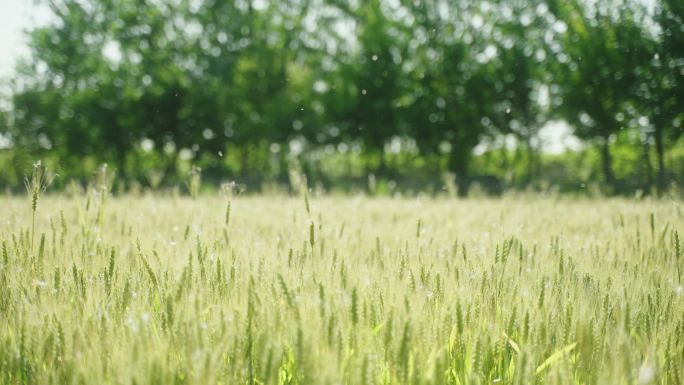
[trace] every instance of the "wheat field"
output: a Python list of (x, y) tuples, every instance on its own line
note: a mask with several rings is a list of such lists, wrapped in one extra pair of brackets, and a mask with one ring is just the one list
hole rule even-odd
[(684, 227), (683, 207), (679, 201), (521, 196), (461, 200), (444, 197), (292, 196), (283, 195), (235, 196), (194, 192), (193, 197), (165, 194), (111, 196), (95, 189), (92, 193), (25, 196), (0, 197), (0, 384), (661, 384), (681, 384), (684, 380), (684, 302), (680, 232)]

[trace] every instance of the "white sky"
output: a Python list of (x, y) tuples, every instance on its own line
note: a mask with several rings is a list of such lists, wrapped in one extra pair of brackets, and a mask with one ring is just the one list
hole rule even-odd
[[(17, 58), (27, 52), (25, 45), (26, 41), (22, 31), (32, 26), (44, 21), (49, 17), (47, 11), (34, 5), (32, 0), (0, 0), (0, 79), (10, 77), (12, 73)], [(553, 153), (561, 152), (567, 148), (576, 148), (579, 142), (570, 135), (569, 126), (556, 122), (551, 122), (542, 131), (540, 135), (546, 152)]]
[(0, 76), (5, 77), (11, 75), (14, 64), (17, 57), (24, 49), (24, 41), (22, 31), (29, 26), (32, 19), (31, 11), (32, 5), (32, 0), (0, 0)]

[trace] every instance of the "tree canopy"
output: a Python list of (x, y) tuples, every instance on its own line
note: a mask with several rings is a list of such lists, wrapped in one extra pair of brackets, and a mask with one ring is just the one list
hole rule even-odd
[[(0, 115), (0, 135), (10, 144), (0, 151), (0, 162), (11, 164), (14, 171), (0, 172), (0, 183), (15, 185), (22, 165), (29, 158), (45, 158), (59, 166), (62, 174), (83, 179), (102, 162), (112, 163), (125, 183), (150, 183), (156, 174), (165, 183), (176, 183), (193, 163), (201, 166), (209, 176), (255, 182), (285, 181), (293, 166), (326, 183), (333, 177), (364, 179), (367, 174), (393, 179), (452, 173), (462, 194), (474, 182), (493, 179), (495, 183), (523, 187), (537, 184), (553, 172), (539, 132), (551, 121), (564, 120), (584, 145), (582, 154), (597, 154), (588, 176), (574, 184), (599, 179), (609, 191), (629, 191), (629, 180), (639, 177), (638, 188), (666, 190), (670, 181), (682, 179), (680, 162), (668, 162), (666, 152), (676, 150), (684, 117), (684, 3), (676, 0), (658, 0), (654, 4), (633, 0), (542, 0), (392, 1), (290, 0), (274, 2), (259, 0), (104, 0), (98, 1), (46, 0), (38, 3), (51, 10), (51, 21), (28, 31), (30, 54), (18, 64)], [(569, 154), (563, 167), (574, 162)]]

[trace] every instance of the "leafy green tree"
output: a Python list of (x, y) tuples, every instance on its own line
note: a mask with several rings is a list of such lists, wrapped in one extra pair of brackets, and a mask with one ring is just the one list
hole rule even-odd
[(467, 19), (473, 16), (473, 9), (466, 4), (450, 6), (449, 12), (442, 12), (440, 2), (430, 6), (407, 1), (403, 3), (415, 20), (413, 39), (409, 44), (412, 48), (408, 56), (412, 58), (411, 64), (414, 70), (410, 72), (412, 93), (405, 95), (408, 125), (419, 147), (424, 153), (433, 154), (446, 150), (448, 154), (448, 170), (455, 174), (460, 195), (467, 194), (471, 179), (470, 162), (473, 150), (488, 129), (495, 93), (494, 74), (498, 65), (494, 59), (497, 50), (487, 37), (477, 33), (478, 26), (468, 24)]
[[(392, 9), (388, 3), (378, 0), (372, 0), (352, 5), (339, 1), (331, 1), (341, 12), (342, 17), (356, 24), (354, 35), (356, 47), (350, 55), (352, 60), (343, 59), (339, 74), (351, 84), (351, 89), (347, 88), (346, 93), (352, 92), (351, 104), (345, 103), (349, 109), (342, 116), (342, 125), (352, 131), (351, 136), (359, 139), (368, 153), (376, 155), (379, 160), (376, 172), (386, 173), (385, 145), (390, 138), (400, 135), (401, 119), (401, 110), (398, 103), (403, 93), (403, 88), (405, 72), (402, 68), (402, 61), (405, 55), (406, 35), (396, 18), (396, 9)], [(345, 52), (337, 51), (343, 57)]]
[[(665, 162), (665, 148), (667, 142), (675, 142), (682, 134), (682, 112), (681, 107), (684, 103), (684, 79), (684, 32), (681, 27), (684, 23), (684, 6), (681, 2), (669, 0), (663, 0), (656, 9), (654, 20), (659, 27), (657, 33), (650, 33), (646, 27), (642, 27), (643, 32), (634, 39), (639, 38), (639, 44), (635, 45), (634, 52), (639, 55), (639, 60), (634, 70), (640, 78), (636, 87), (636, 110), (644, 117), (648, 117), (649, 123), (652, 128), (650, 132), (655, 146), (658, 167), (657, 182), (658, 191), (662, 194), (665, 190), (668, 172)], [(642, 9), (641, 14), (644, 20), (649, 20), (649, 15)]]
[(620, 117), (631, 97), (629, 91), (636, 82), (631, 53), (634, 43), (634, 23), (630, 9), (621, 2), (601, 2), (589, 7), (578, 1), (563, 1), (551, 0), (548, 7), (556, 17), (561, 48), (553, 67), (555, 87), (562, 101), (558, 108), (559, 115), (571, 124), (576, 136), (597, 144), (600, 150), (602, 170), (606, 184), (612, 189), (617, 188), (610, 148), (610, 143), (624, 126)]
[(544, 112), (539, 102), (541, 86), (550, 81), (544, 62), (550, 54), (547, 43), (543, 39), (550, 26), (547, 21), (548, 11), (544, 1), (519, 0), (510, 2), (502, 2), (489, 13), (488, 18), (495, 20), (495, 26), (502, 36), (498, 39), (492, 39), (499, 52), (497, 59), (498, 64), (493, 74), (496, 79), (496, 104), (494, 108), (495, 113), (491, 118), (498, 130), (497, 134), (513, 134), (518, 141), (520, 147), (524, 147), (527, 152), (527, 172), (525, 184), (532, 183), (537, 177), (539, 144), (538, 132), (545, 122)]
[[(408, 176), (414, 169), (436, 174), (446, 170), (456, 175), (459, 191), (465, 195), (471, 182), (484, 173), (505, 173), (490, 163), (507, 159), (506, 148), (494, 157), (489, 151), (474, 161), (474, 150), (485, 140), (498, 143), (504, 134), (517, 138), (515, 170), (525, 177), (518, 186), (533, 184), (541, 174), (546, 155), (538, 137), (540, 129), (551, 117), (568, 120), (578, 138), (597, 146), (604, 182), (614, 190), (618, 190), (617, 176), (636, 175), (637, 163), (646, 165), (649, 187), (651, 155), (655, 147), (660, 192), (677, 167), (674, 161), (668, 174), (665, 153), (673, 149), (682, 131), (684, 96), (684, 38), (682, 30), (684, 7), (678, 0), (660, 0), (653, 15), (637, 0), (546, 0), (384, 1), (302, 0), (229, 2), (218, 0), (103, 0), (99, 1), (41, 0), (54, 15), (48, 24), (29, 32), (30, 56), (18, 66), (0, 134), (11, 139), (14, 148), (5, 152), (50, 158), (75, 177), (84, 178), (101, 162), (112, 162), (126, 180), (144, 179), (148, 169), (162, 170), (168, 184), (176, 183), (193, 162), (201, 166), (210, 180), (230, 177), (257, 182), (271, 178), (287, 180), (288, 167), (296, 166), (315, 178), (324, 179), (322, 158), (354, 160), (355, 168), (348, 173), (375, 172), (385, 177)], [(542, 104), (541, 90), (550, 89), (550, 105)], [(393, 154), (397, 140), (409, 148)], [(354, 154), (338, 154), (351, 148)]]

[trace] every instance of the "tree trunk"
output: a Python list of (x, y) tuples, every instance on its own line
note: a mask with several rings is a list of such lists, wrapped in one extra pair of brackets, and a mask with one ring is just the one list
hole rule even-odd
[(656, 124), (654, 133), (657, 157), (658, 166), (657, 181), (657, 186), (658, 194), (660, 195), (664, 194), (666, 187), (666, 179), (667, 171), (665, 166), (664, 157), (664, 148), (662, 128), (659, 124)]
[(449, 171), (455, 174), (459, 197), (467, 197), (470, 184), (470, 177), (468, 171), (468, 166), (469, 154), (464, 150), (459, 149), (457, 145), (453, 143), (449, 161)]
[(653, 172), (649, 154), (650, 146), (647, 142), (642, 144), (644, 168), (645, 168), (646, 179), (644, 187), (644, 191), (647, 193), (651, 192), (653, 184), (653, 178), (652, 176)]
[(379, 158), (379, 162), (378, 167), (376, 170), (376, 176), (382, 178), (387, 178), (388, 176), (388, 169), (386, 157), (384, 150), (381, 150), (378, 154)]
[(611, 193), (613, 193), (615, 189), (615, 179), (612, 167), (612, 157), (610, 153), (609, 143), (608, 136), (606, 136), (601, 144), (600, 148), (601, 152), (601, 156), (602, 168), (604, 176), (604, 180)]
[(510, 170), (507, 148), (504, 141), (504, 145), (501, 149), (501, 169), (503, 172), (502, 178), (506, 186), (512, 185), (513, 180), (512, 176), (509, 170)]
[(166, 183), (169, 183), (170, 180), (172, 183), (176, 183), (182, 179), (178, 173), (177, 165), (178, 161), (178, 152), (174, 151), (172, 155), (167, 159), (166, 158), (166, 163), (164, 169), (162, 178), (166, 180)]
[(513, 159), (511, 167), (513, 177), (511, 178), (515, 181), (516, 187), (520, 188), (522, 187), (526, 187), (526, 175), (518, 175), (516, 171), (519, 167), (524, 161), (523, 157), (524, 155), (522, 150), (522, 146), (516, 145), (514, 150)]
[(534, 183), (536, 175), (535, 162), (535, 157), (536, 153), (530, 137), (527, 137), (525, 141), (527, 152), (528, 161), (527, 168), (527, 178), (526, 182), (527, 188)]
[(249, 175), (250, 157), (249, 158), (250, 150), (248, 147), (250, 146), (246, 145), (240, 149), (240, 174), (243, 179), (247, 180)]
[(116, 161), (117, 163), (117, 171), (121, 178), (126, 182), (128, 182), (127, 178), (128, 178), (127, 170), (126, 169), (126, 165), (127, 151), (123, 148), (117, 148), (116, 153), (117, 157)]
[(279, 167), (277, 179), (280, 184), (287, 185), (289, 180), (289, 175), (290, 167), (288, 162), (287, 153), (285, 150), (285, 144), (281, 145), (281, 150), (278, 154), (278, 167)]

